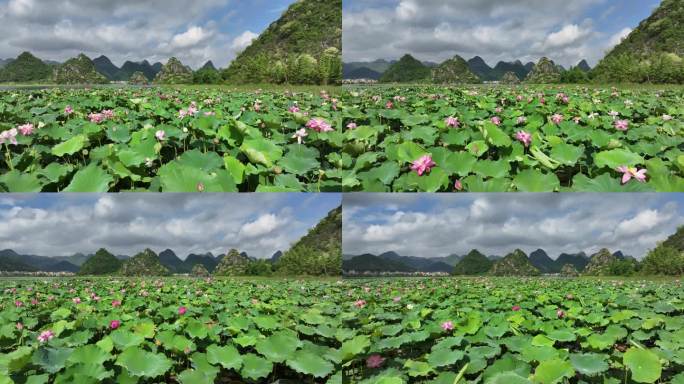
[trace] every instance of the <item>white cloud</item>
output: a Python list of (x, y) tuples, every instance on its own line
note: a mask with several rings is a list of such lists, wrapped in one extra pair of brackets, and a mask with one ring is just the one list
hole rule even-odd
[(174, 36), (171, 41), (171, 46), (175, 48), (185, 48), (196, 45), (208, 39), (213, 35), (211, 32), (207, 31), (201, 27), (196, 26), (192, 26), (186, 31), (180, 34)]
[(653, 229), (658, 225), (669, 220), (672, 216), (671, 214), (660, 212), (656, 210), (649, 209), (649, 210), (642, 211), (632, 218), (620, 222), (615, 232), (619, 236), (631, 236)]
[(586, 36), (588, 31), (582, 30), (579, 26), (574, 24), (564, 26), (561, 30), (552, 33), (548, 35), (545, 42), (545, 46), (552, 48), (566, 46), (570, 44), (574, 43), (579, 39)]
[(285, 223), (274, 214), (267, 214), (261, 216), (254, 221), (246, 223), (240, 230), (240, 235), (245, 238), (251, 238), (263, 236), (269, 234), (279, 227)]
[(343, 14), (343, 55), (346, 62), (380, 59), (396, 59), (409, 52), (419, 59), (440, 62), (457, 54), (467, 59), (477, 55), (483, 57), (492, 67), (499, 61), (512, 61), (518, 59), (524, 62), (536, 61), (543, 56), (549, 57), (558, 63), (567, 66), (575, 65), (583, 58), (594, 64), (601, 58), (608, 38), (597, 31), (588, 15), (594, 15), (589, 11), (606, 0), (424, 0), (362, 1), (356, 0), (356, 5), (348, 7)]
[[(360, 196), (345, 197), (343, 228), (344, 254), (380, 253), (393, 250), (403, 255), (426, 257), (445, 256), (455, 253), (462, 255), (475, 248), (492, 255), (503, 255), (517, 248), (530, 252), (542, 247), (553, 259), (563, 252), (572, 253), (583, 251), (590, 254), (604, 247), (640, 258), (651, 248), (674, 232), (684, 221), (681, 215), (683, 207), (673, 200), (674, 195), (660, 194), (520, 194), (455, 194), (421, 195), (405, 201), (401, 195), (384, 194), (380, 197)], [(384, 208), (395, 204), (400, 211), (394, 212)]]
[[(237, 54), (233, 40), (244, 41), (248, 35), (244, 34), (237, 36), (223, 32), (220, 23), (234, 22), (228, 16), (211, 19), (212, 13), (232, 0), (119, 0), (115, 1), (99, 0), (12, 0), (6, 1), (0, 0), (0, 53), (2, 59), (15, 57), (23, 51), (30, 51), (42, 59), (64, 61), (82, 52), (93, 58), (102, 55), (109, 57), (116, 65), (121, 66), (126, 60), (135, 61), (165, 62), (171, 56), (176, 56), (185, 64), (197, 69), (210, 59), (219, 67), (226, 67)], [(244, 44), (237, 48), (244, 49)]]
[[(339, 203), (339, 195), (324, 196), (312, 195), (306, 205), (308, 210), (302, 210), (302, 202), (289, 200), (287, 194), (158, 194), (147, 195), (131, 194), (77, 195), (41, 195), (37, 196), (12, 195), (2, 202), (8, 204), (0, 210), (0, 249), (13, 249), (20, 253), (50, 256), (68, 255), (78, 252), (91, 253), (102, 247), (116, 254), (134, 254), (148, 247), (158, 252), (170, 247), (182, 258), (191, 253), (225, 253), (227, 249), (236, 248), (254, 257), (269, 257), (277, 250), (286, 251), (290, 244), (297, 240)], [(47, 202), (34, 207), (36, 200)]]
[(237, 53), (242, 51), (250, 45), (254, 39), (256, 39), (259, 35), (248, 30), (247, 30), (232, 40), (231, 48)]
[(623, 29), (619, 31), (610, 37), (607, 48), (611, 48), (617, 45), (632, 32), (632, 28), (623, 28)]

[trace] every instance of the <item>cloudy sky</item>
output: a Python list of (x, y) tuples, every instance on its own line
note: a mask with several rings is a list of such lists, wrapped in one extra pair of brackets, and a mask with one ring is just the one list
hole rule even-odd
[(499, 61), (512, 61), (518, 59), (524, 62), (536, 61), (544, 55), (565, 66), (575, 65), (584, 57), (593, 67), (598, 60), (652, 12), (660, 0), (345, 0), (343, 18), (343, 54), (345, 62), (374, 60), (379, 58), (396, 59), (409, 52), (419, 59), (440, 62), (457, 54), (467, 59), (479, 55), (492, 67)]
[(225, 253), (232, 247), (258, 258), (270, 257), (277, 250), (286, 251), (290, 245), (304, 235), (333, 209), (341, 205), (341, 194), (285, 194), (41, 194), (0, 196), (0, 249), (12, 249), (22, 254), (33, 254), (45, 256), (67, 256), (78, 252), (90, 254), (103, 247), (115, 254), (132, 255), (148, 247), (158, 252), (168, 248), (173, 249), (179, 257), (184, 258), (190, 253)]
[(343, 228), (344, 254), (351, 255), (392, 251), (408, 256), (431, 257), (447, 256), (452, 253), (463, 255), (475, 247), (486, 254), (503, 256), (517, 247), (528, 253), (542, 247), (554, 260), (560, 253), (575, 253), (582, 251), (591, 254), (604, 247), (640, 258), (650, 249), (673, 233), (679, 225), (684, 225), (684, 194), (654, 193), (650, 194), (626, 193), (587, 194), (577, 193), (555, 194), (348, 194), (344, 195)]
[(224, 67), (260, 33), (281, 15), (294, 0), (54, 0), (0, 0), (0, 59), (15, 57), (20, 53), (28, 50), (43, 59), (63, 61), (82, 52), (94, 58), (103, 54), (109, 57), (118, 67), (127, 60), (134, 61), (166, 62), (169, 57), (176, 56), (185, 64), (197, 68), (210, 59), (219, 67)]

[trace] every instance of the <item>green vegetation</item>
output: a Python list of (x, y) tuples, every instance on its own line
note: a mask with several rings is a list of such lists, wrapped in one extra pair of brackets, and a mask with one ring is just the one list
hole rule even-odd
[(644, 259), (641, 268), (644, 274), (655, 275), (670, 275), (675, 276), (684, 275), (684, 227), (680, 227), (677, 231), (662, 243), (648, 253)]
[(347, 326), (357, 331), (352, 340), (354, 344), (344, 374), (349, 382), (362, 384), (383, 383), (545, 383), (678, 383), (684, 379), (684, 292), (679, 281), (616, 281), (596, 279), (500, 278), (480, 277), (476, 279), (439, 278), (423, 279), (355, 279), (347, 281), (343, 288), (349, 294), (347, 310), (341, 314)]
[(605, 276), (610, 275), (611, 265), (617, 262), (617, 258), (607, 249), (602, 249), (594, 255), (592, 255), (588, 264), (585, 268), (583, 272), (584, 275), (595, 276)]
[(193, 82), (193, 73), (191, 69), (183, 64), (175, 57), (171, 57), (161, 70), (154, 78), (154, 83), (161, 84), (189, 84)]
[(52, 67), (28, 52), (24, 52), (15, 59), (4, 67), (0, 69), (0, 82), (7, 82), (26, 83), (44, 81), (48, 80), (52, 74)]
[(204, 265), (200, 264), (197, 264), (193, 266), (190, 274), (193, 276), (198, 277), (208, 277), (211, 275), (210, 273)]
[(219, 276), (237, 276), (246, 275), (248, 266), (250, 262), (248, 258), (235, 249), (231, 249), (221, 260), (214, 271), (214, 275)]
[(340, 206), (332, 211), (312, 229), (286, 252), (280, 258), (276, 264), (276, 268), (279, 274), (290, 275), (335, 276), (341, 275), (342, 257), (342, 207)]
[(382, 75), (379, 80), (380, 82), (387, 83), (395, 82), (416, 83), (427, 82), (430, 78), (431, 74), (431, 70), (421, 62), (414, 58), (410, 55), (406, 54), (398, 61), (390, 66)]
[[(25, 134), (18, 133), (16, 146), (11, 141), (0, 147), (0, 190), (8, 192), (65, 191), (98, 192), (113, 191), (200, 192), (277, 191), (288, 192), (341, 191), (340, 164), (346, 161), (338, 155), (345, 141), (341, 110), (331, 100), (331, 95), (318, 88), (297, 88), (296, 93), (277, 87), (272, 90), (228, 89), (221, 87), (184, 87), (175, 88), (83, 89), (0, 92), (0, 102), (3, 106), (0, 134), (31, 122), (35, 128)], [(301, 145), (294, 134), (304, 131)]]
[(477, 75), (470, 71), (468, 64), (462, 57), (457, 55), (452, 58), (443, 62), (437, 67), (432, 70), (432, 82), (435, 84), (472, 84), (481, 82)]
[(217, 69), (213, 68), (201, 68), (201, 69), (193, 73), (193, 84), (220, 84), (222, 81), (221, 75)]
[(643, 191), (674, 192), (684, 191), (684, 159), (682, 149), (684, 141), (684, 114), (681, 108), (682, 88), (658, 89), (645, 87), (625, 88), (596, 87), (589, 90), (580, 86), (474, 87), (426, 86), (351, 87), (340, 98), (346, 125), (353, 121), (358, 128), (346, 131), (347, 140), (341, 157), (349, 159), (342, 166), (343, 191), (405, 192), (505, 192), (509, 191), (532, 192), (572, 191), (597, 192)]
[(519, 84), (520, 80), (517, 75), (513, 72), (509, 71), (504, 74), (500, 81), (503, 84)]
[(320, 280), (304, 280), (180, 279), (176, 278), (126, 279), (118, 278), (53, 280), (6, 280), (0, 283), (0, 289), (6, 292), (0, 300), (0, 383), (177, 383), (181, 384), (224, 383), (273, 383), (277, 380), (295, 383), (342, 383), (341, 365), (350, 359), (349, 351), (353, 349), (353, 331), (338, 314), (347, 310), (345, 289), (337, 283)]
[(522, 250), (517, 249), (501, 259), (494, 262), (490, 271), (489, 274), (496, 276), (536, 276), (540, 274), (539, 270), (532, 265), (527, 256)]
[(524, 82), (535, 84), (560, 83), (561, 79), (561, 72), (554, 62), (546, 57), (542, 57), (532, 70), (527, 76)]
[(142, 72), (138, 71), (132, 74), (129, 80), (128, 80), (130, 84), (141, 85), (145, 85), (149, 84), (149, 80), (147, 78)]
[(663, 0), (660, 5), (649, 18), (643, 21), (599, 63), (592, 73), (593, 78), (601, 82), (623, 82), (684, 83), (684, 18), (684, 7), (680, 0)]
[(483, 275), (487, 273), (491, 270), (493, 264), (491, 260), (477, 250), (472, 250), (459, 261), (455, 266), (453, 272), (454, 275)]
[(118, 259), (113, 255), (104, 249), (99, 249), (96, 253), (85, 262), (80, 268), (79, 275), (109, 275), (117, 273), (122, 267), (122, 261)]
[(52, 81), (57, 84), (105, 84), (109, 82), (106, 77), (96, 71), (95, 66), (91, 59), (83, 54), (78, 55), (80, 56), (68, 60), (54, 69)]
[(161, 264), (158, 255), (148, 248), (142, 252), (129, 259), (124, 261), (119, 272), (122, 276), (136, 276), (140, 277), (145, 276), (166, 276), (170, 274), (169, 270)]
[(225, 81), (236, 84), (245, 83), (336, 84), (341, 78), (342, 0), (300, 0), (291, 5), (278, 21), (273, 23), (222, 72), (222, 76)]

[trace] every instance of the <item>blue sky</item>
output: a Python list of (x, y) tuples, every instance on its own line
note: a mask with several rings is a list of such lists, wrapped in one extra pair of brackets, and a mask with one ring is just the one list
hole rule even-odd
[(0, 34), (4, 37), (0, 41), (0, 58), (16, 57), (20, 52), (28, 50), (44, 59), (63, 61), (83, 51), (92, 58), (105, 54), (119, 67), (126, 60), (136, 61), (165, 62), (171, 56), (176, 56), (186, 64), (196, 68), (211, 59), (218, 67), (224, 67), (257, 36), (281, 15), (294, 0), (117, 0), (0, 0)]
[(346, 0), (344, 4), (344, 19), (343, 49), (345, 61), (362, 61), (380, 58), (396, 59), (405, 53), (411, 53), (420, 59), (439, 62), (456, 54), (463, 56), (466, 60), (476, 55), (482, 56), (492, 67), (499, 61), (536, 61), (542, 56), (547, 56), (565, 66), (574, 65), (584, 57), (593, 66), (610, 49), (652, 12), (660, 2), (654, 0), (401, 0)]
[(9, 194), (0, 196), (0, 249), (13, 249), (19, 253), (52, 256), (70, 255), (77, 252), (89, 253), (103, 247), (116, 254), (133, 254), (149, 247), (158, 252), (170, 247), (183, 259), (190, 253), (224, 253), (231, 248), (237, 248), (255, 257), (269, 257), (278, 250), (285, 251), (332, 210), (341, 204), (341, 194), (313, 194), (284, 193), (278, 194)]
[(585, 194), (581, 193), (562, 194), (356, 194), (344, 196), (343, 227), (344, 254), (380, 253), (393, 250), (403, 255), (426, 257), (447, 256), (454, 253), (462, 255), (474, 248), (491, 255), (503, 255), (519, 247), (528, 253), (542, 247), (554, 259), (562, 252), (573, 253), (583, 251), (590, 254), (604, 247), (640, 258), (650, 249), (673, 233), (679, 225), (684, 225), (684, 194), (651, 193), (637, 194)]

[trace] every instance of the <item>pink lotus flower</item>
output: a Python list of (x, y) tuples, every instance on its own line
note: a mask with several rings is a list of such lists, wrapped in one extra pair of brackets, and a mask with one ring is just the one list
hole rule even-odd
[(40, 343), (44, 343), (54, 338), (54, 334), (51, 330), (48, 330), (41, 332), (39, 336), (38, 335), (38, 340)]
[(29, 123), (22, 125), (17, 127), (17, 128), (22, 135), (27, 136), (31, 135), (33, 133), (34, 129), (34, 125), (30, 123)]
[(16, 325), (16, 329), (20, 331), (21, 331), (25, 328), (24, 327), (23, 323), (19, 322), (17, 322)]
[(532, 135), (529, 133), (525, 131), (521, 130), (521, 131), (516, 132), (515, 136), (516, 140), (517, 140), (523, 143), (525, 147), (529, 147), (531, 143), (532, 139)]
[(181, 109), (178, 114), (178, 118), (182, 120), (183, 119), (188, 115), (188, 112), (186, 111), (187, 110)]
[(373, 369), (381, 367), (385, 360), (386, 359), (377, 354), (376, 354), (369, 356), (366, 361), (366, 363), (367, 367)]
[(316, 119), (311, 119), (308, 123), (307, 121), (306, 127), (314, 130), (317, 132), (329, 132), (334, 131), (334, 130), (331, 125), (324, 120), (323, 119), (315, 118)]
[(121, 324), (121, 321), (119, 320), (112, 320), (110, 323), (110, 328), (113, 330), (118, 329)]
[(302, 144), (304, 137), (308, 136), (308, 134), (304, 128), (297, 130), (292, 137), (293, 139), (296, 138), (298, 143), (298, 144)]
[(616, 171), (623, 173), (621, 183), (624, 184), (628, 182), (633, 176), (637, 181), (642, 182), (646, 182), (646, 177), (647, 169), (642, 169), (640, 170), (635, 167), (619, 166)]
[(454, 184), (454, 188), (458, 191), (462, 191), (463, 190), (463, 186), (461, 181), (457, 179)]
[(102, 123), (100, 122), (104, 121), (105, 117), (103, 114), (99, 113), (91, 113), (88, 115), (90, 122), (97, 124)]
[(417, 172), (420, 177), (425, 173), (429, 173), (432, 167), (436, 166), (436, 163), (432, 159), (431, 155), (428, 154), (423, 156), (417, 160), (412, 163), (411, 169)]
[(517, 95), (516, 97), (516, 101), (520, 102), (521, 101), (523, 100), (523, 96), (521, 95)]
[(445, 331), (450, 331), (454, 329), (454, 325), (452, 321), (446, 321), (441, 324), (441, 328)]
[(514, 305), (512, 308), (512, 311), (520, 311), (521, 309), (522, 308), (518, 305)]
[(357, 124), (353, 122), (351, 122), (345, 126), (349, 129), (355, 129), (357, 128)]
[(559, 309), (556, 311), (557, 317), (561, 319), (565, 317), (565, 312), (563, 310)]
[(386, 109), (392, 109), (394, 105), (392, 102), (393, 101), (388, 101), (385, 106), (386, 106)]
[(366, 305), (366, 301), (364, 300), (358, 300), (354, 302), (354, 306), (358, 308), (362, 308)]
[(73, 114), (74, 110), (73, 109), (70, 105), (67, 105), (64, 110), (64, 114), (68, 116), (72, 114)]
[(629, 127), (629, 121), (627, 120), (616, 120), (614, 124), (614, 127), (618, 130), (623, 131), (627, 131)]
[(552, 115), (551, 119), (554, 124), (560, 124), (563, 120), (563, 116), (559, 114), (556, 114)]
[(497, 126), (501, 124), (502, 121), (501, 120), (498, 116), (495, 116), (490, 119), (493, 124), (497, 125)]
[(460, 125), (458, 118), (453, 117), (449, 117), (445, 119), (445, 123), (447, 127), (451, 127), (458, 128)]
[(288, 111), (292, 113), (296, 113), (300, 112), (300, 108), (296, 105), (291, 106), (288, 110)]
[(16, 128), (12, 128), (12, 129), (7, 130), (0, 133), (0, 145), (5, 144), (8, 140), (12, 145), (16, 145), (18, 144), (16, 138), (18, 132)]
[(122, 305), (120, 304), (122, 304), (120, 300), (113, 300), (112, 303), (112, 307), (118, 307)]
[(516, 121), (517, 125), (524, 124), (527, 122), (527, 118), (524, 116), (519, 116)]
[(105, 119), (112, 119), (114, 116), (114, 112), (111, 110), (104, 110), (101, 112)]
[(180, 306), (178, 310), (178, 314), (182, 316), (183, 315), (187, 312), (187, 308), (183, 306)]
[(166, 134), (164, 130), (158, 130), (157, 132), (156, 130), (155, 136), (157, 140), (162, 141), (166, 138), (165, 137)]
[(78, 297), (73, 298), (72, 300), (75, 304), (79, 304), (81, 303), (81, 299)]
[(23, 306), (24, 305), (22, 301), (18, 300), (16, 300), (15, 303), (15, 307), (17, 307), (18, 308)]

